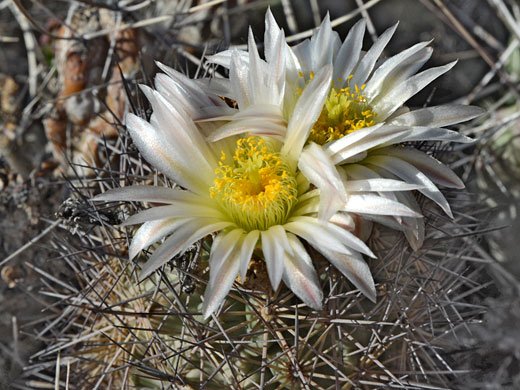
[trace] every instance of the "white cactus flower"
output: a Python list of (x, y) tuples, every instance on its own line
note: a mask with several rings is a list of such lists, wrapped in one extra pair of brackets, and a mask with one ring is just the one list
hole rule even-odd
[[(215, 311), (228, 293), (239, 273), (244, 279), (253, 251), (264, 258), (272, 288), (276, 290), (282, 280), (301, 300), (314, 309), (322, 307), (322, 290), (313, 263), (301, 240), (306, 241), (326, 258), (371, 300), (375, 301), (376, 293), (370, 270), (362, 255), (375, 256), (365, 243), (353, 234), (354, 224), (349, 212), (364, 214), (415, 217), (420, 215), (400, 203), (371, 192), (390, 188), (408, 190), (417, 186), (390, 179), (365, 179), (348, 182), (349, 197), (327, 221), (319, 220), (317, 214), (321, 199), (329, 196), (326, 188), (319, 190), (313, 187), (298, 168), (298, 161), (307, 136), (321, 111), (321, 106), (328, 93), (332, 67), (324, 67), (303, 89), (288, 123), (275, 112), (279, 108), (285, 87), (285, 61), (280, 61), (273, 65), (270, 73), (265, 73), (263, 68), (248, 72), (248, 80), (238, 79), (248, 84), (247, 89), (237, 88), (234, 97), (239, 104), (271, 102), (272, 117), (266, 114), (263, 121), (250, 121), (249, 114), (255, 116), (261, 112), (247, 111), (237, 113), (249, 135), (229, 135), (225, 139), (210, 142), (204, 136), (228, 131), (218, 127), (222, 122), (194, 122), (192, 118), (199, 117), (200, 113), (230, 111), (222, 99), (202, 90), (197, 82), (168, 67), (158, 64), (166, 74), (158, 74), (155, 80), (156, 90), (143, 86), (143, 91), (152, 105), (153, 114), (148, 122), (131, 113), (126, 116), (126, 126), (134, 142), (145, 159), (184, 189), (149, 186), (133, 186), (110, 190), (93, 198), (98, 201), (131, 201), (156, 202), (166, 205), (149, 208), (130, 217), (123, 225), (143, 224), (133, 238), (129, 252), (133, 259), (140, 251), (165, 237), (169, 236), (154, 252), (142, 269), (141, 278), (145, 277), (207, 235), (215, 234), (209, 258), (210, 276), (204, 299), (203, 313), (205, 318)], [(257, 132), (270, 126), (286, 136), (278, 139), (257, 137)], [(279, 55), (283, 56), (285, 41), (278, 39)], [(323, 100), (317, 108), (315, 96)], [(242, 72), (243, 67), (237, 66), (232, 71)], [(324, 153), (313, 158), (329, 158)]]
[[(292, 138), (279, 123), (298, 121), (304, 113), (297, 111), (298, 101), (304, 97), (302, 91), (320, 75), (322, 87), (313, 97), (314, 104), (310, 112), (321, 111), (307, 132), (298, 132), (298, 146), (294, 151), (285, 146), (285, 152), (298, 156), (298, 166), (310, 182), (323, 192), (320, 219), (327, 220), (348, 200), (350, 186), (348, 180), (387, 178), (399, 179), (409, 184), (417, 186), (417, 190), (438, 204), (452, 218), (449, 204), (436, 185), (459, 189), (465, 186), (454, 172), (434, 158), (412, 147), (394, 146), (405, 142), (427, 140), (461, 142), (472, 142), (471, 139), (445, 127), (474, 118), (482, 114), (483, 110), (475, 106), (453, 105), (438, 106), (409, 111), (403, 104), (411, 97), (454, 66), (456, 62), (418, 72), (433, 53), (427, 42), (419, 43), (385, 60), (379, 58), (396, 29), (397, 24), (385, 31), (366, 53), (361, 50), (366, 21), (356, 23), (343, 42), (332, 29), (328, 14), (312, 37), (293, 47), (286, 45), (283, 32), (268, 9), (266, 14), (264, 44), (266, 61), (260, 60), (254, 39), (250, 30), (248, 51), (227, 50), (209, 57), (209, 61), (230, 68), (229, 79), (215, 79), (198, 82), (204, 88), (236, 101), (238, 106), (235, 111), (218, 109), (200, 116), (199, 119), (229, 120), (225, 126), (211, 135), (213, 140), (251, 130), (241, 124), (247, 117), (247, 124), (256, 124), (255, 134), (283, 139)], [(363, 216), (404, 231), (413, 248), (418, 249), (422, 244), (424, 225), (422, 219), (393, 216)], [(267, 72), (281, 62), (285, 63), (284, 72), (271, 76), (277, 79), (285, 76), (284, 88), (269, 88), (276, 96), (259, 95), (249, 86), (253, 75), (261, 64)], [(420, 213), (419, 207), (410, 192), (386, 192), (385, 197), (401, 202)], [(275, 84), (266, 80), (267, 87)]]

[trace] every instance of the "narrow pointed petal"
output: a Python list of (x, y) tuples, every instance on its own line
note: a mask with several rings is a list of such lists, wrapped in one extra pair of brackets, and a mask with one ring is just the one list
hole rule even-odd
[(225, 220), (224, 215), (217, 209), (213, 206), (205, 206), (200, 204), (196, 204), (184, 202), (177, 202), (175, 205), (163, 206), (149, 208), (131, 216), (124, 221), (120, 226), (127, 226), (158, 220), (165, 218), (181, 218), (185, 217), (189, 218), (196, 217), (207, 217), (218, 218)]
[(426, 175), (431, 180), (436, 183), (446, 187), (460, 189), (465, 188), (465, 186), (461, 179), (449, 168), (438, 160), (418, 150), (411, 148), (405, 148), (389, 147), (374, 152), (374, 155), (386, 155), (396, 157), (413, 165)]
[(364, 93), (369, 99), (377, 95), (386, 77), (394, 71), (400, 64), (432, 42), (433, 41), (428, 41), (419, 43), (399, 53), (388, 59), (374, 71), (374, 73), (370, 79), (366, 84), (366, 88), (364, 89)]
[(275, 123), (268, 121), (262, 121), (260, 116), (259, 118), (247, 119), (236, 121), (232, 121), (225, 125), (218, 128), (216, 131), (209, 135), (208, 140), (214, 142), (234, 135), (238, 135), (250, 132), (253, 135), (272, 137), (281, 140), (285, 137), (286, 131), (286, 127), (282, 124)]
[(350, 194), (343, 208), (343, 211), (354, 213), (369, 214), (382, 215), (405, 216), (417, 218), (423, 217), (422, 216), (401, 203), (373, 194)]
[(427, 140), (432, 141), (445, 141), (463, 143), (471, 143), (477, 141), (469, 137), (463, 135), (455, 131), (443, 128), (419, 127), (413, 127), (411, 132), (403, 138), (401, 142), (419, 141), (423, 141)]
[(431, 199), (441, 207), (447, 215), (453, 218), (449, 205), (447, 201), (440, 191), (430, 179), (422, 172), (412, 165), (397, 157), (391, 156), (375, 155), (368, 158), (366, 162), (383, 168), (389, 171), (403, 180), (409, 183), (421, 185), (422, 187), (417, 190)]
[(284, 225), (285, 229), (301, 237), (310, 242), (313, 242), (335, 251), (343, 253), (350, 253), (347, 247), (366, 254), (371, 257), (376, 257), (363, 241), (348, 231), (330, 222), (320, 223), (316, 218), (304, 216), (292, 218), (289, 222)]
[(400, 142), (400, 140), (412, 131), (408, 128), (396, 126), (387, 126), (383, 125), (376, 130), (373, 130), (358, 142), (351, 143), (353, 136), (351, 139), (347, 138), (351, 135), (366, 129), (359, 130), (331, 143), (331, 144), (326, 147), (334, 164), (339, 164), (358, 154), (389, 143), (391, 144)]
[(236, 228), (226, 233), (221, 233), (217, 236), (213, 242), (210, 252), (209, 267), (210, 265), (210, 281), (211, 279), (211, 270), (217, 270), (221, 268), (223, 263), (230, 255), (234, 250), (238, 248), (239, 252), (241, 247), (241, 243), (245, 237), (243, 229)]
[(308, 217), (304, 217), (315, 220), (312, 222), (308, 221), (300, 217), (296, 217), (284, 225), (285, 230), (297, 235), (312, 244), (321, 245), (331, 250), (338, 252), (346, 253), (350, 252), (345, 247), (344, 243), (333, 235), (331, 235), (329, 230), (328, 230), (314, 218)]
[(385, 179), (381, 178), (379, 179), (353, 180), (349, 180), (345, 182), (345, 189), (347, 193), (356, 192), (371, 192), (402, 191), (406, 191), (415, 190), (422, 187), (415, 184), (410, 184), (402, 181), (390, 179)]
[[(180, 108), (188, 115), (192, 118), (196, 116), (199, 109), (208, 105), (208, 99), (201, 99), (196, 95), (187, 94), (185, 89), (164, 73), (158, 73), (155, 77), (155, 86), (157, 90), (164, 98), (170, 102), (175, 102), (175, 107)], [(225, 108), (222, 106), (212, 106), (222, 109)]]
[(157, 132), (149, 123), (138, 117), (132, 114), (127, 114), (126, 118), (127, 128), (131, 136), (133, 141), (145, 159), (157, 169), (183, 187), (200, 194), (207, 193), (208, 185), (203, 179), (204, 175), (196, 175), (191, 174), (192, 170), (190, 161), (179, 159), (177, 155), (172, 150), (169, 144)]
[[(204, 90), (209, 94), (212, 94), (216, 96), (221, 96), (230, 98), (236, 100), (235, 96), (233, 95), (231, 87), (231, 83), (229, 79), (212, 77), (210, 78), (203, 78), (194, 80), (198, 87)], [(196, 120), (198, 116), (196, 112), (193, 119)]]
[(290, 158), (296, 168), (296, 163), (311, 130), (313, 125), (319, 117), (331, 86), (332, 66), (326, 66), (310, 81), (303, 91), (296, 105), (288, 125), (286, 140), (281, 152)]
[(256, 104), (240, 110), (229, 108), (224, 109), (221, 107), (210, 107), (201, 109), (202, 113), (198, 118), (196, 122), (221, 121), (239, 120), (248, 119), (260, 119), (275, 123), (286, 125), (287, 121), (283, 118), (283, 114), (279, 106), (277, 106), (270, 104)]
[(283, 266), (285, 247), (285, 241), (287, 240), (285, 230), (284, 231), (285, 240), (278, 236), (279, 231), (274, 229), (272, 227), (265, 231), (261, 231), (262, 248), (271, 285), (274, 291), (278, 289), (283, 273)]
[(389, 28), (380, 36), (361, 60), (360, 60), (353, 77), (351, 80), (351, 85), (356, 85), (360, 86), (364, 84), (368, 78), (372, 71), (374, 67), (376, 62), (396, 30), (398, 23), (395, 24), (395, 25)]
[(346, 80), (350, 74), (351, 75), (353, 70), (359, 59), (362, 47), (364, 34), (365, 34), (366, 20), (362, 19), (356, 23), (349, 32), (338, 53), (334, 61), (334, 69), (333, 82), (339, 79)]
[(222, 302), (231, 288), (238, 274), (240, 264), (240, 260), (239, 256), (240, 248), (238, 244), (242, 235), (242, 229), (235, 229), (226, 234), (220, 233), (214, 241), (210, 253), (210, 279), (204, 295), (203, 314), (204, 319), (208, 318)]
[(233, 225), (231, 222), (223, 221), (210, 218), (196, 218), (186, 223), (177, 229), (175, 233), (168, 238), (153, 254), (143, 267), (140, 274), (139, 279), (143, 279), (147, 277), (158, 268), (165, 264), (178, 254), (183, 252), (195, 242), (207, 235)]
[(217, 163), (213, 151), (195, 125), (191, 119), (177, 109), (159, 93), (145, 86), (141, 86), (141, 89), (152, 105), (154, 112), (152, 117), (156, 121), (151, 123), (156, 127), (156, 131), (160, 134), (163, 139), (163, 143), (167, 144), (169, 149), (177, 155), (177, 159), (184, 161), (191, 160), (190, 164), (196, 163), (202, 176), (206, 176), (209, 181), (212, 176), (213, 168)]
[(247, 274), (248, 267), (254, 250), (260, 236), (260, 231), (255, 230), (248, 233), (244, 240), (241, 248), (240, 257), (240, 274), (243, 282)]
[(355, 227), (355, 223), (353, 218), (350, 214), (341, 212), (337, 212), (330, 220), (330, 222), (336, 225), (345, 230), (350, 232), (354, 231)]
[(247, 107), (251, 104), (250, 92), (248, 86), (248, 72), (246, 68), (242, 59), (236, 50), (233, 53), (231, 60), (231, 65), (229, 73), (229, 77), (231, 81), (231, 89), (238, 105), (241, 109)]
[(460, 105), (446, 105), (442, 106), (430, 107), (416, 110), (403, 114), (394, 118), (390, 123), (397, 125), (406, 126), (443, 127), (467, 121), (477, 117), (485, 113), (486, 111), (480, 107)]
[(209, 96), (205, 91), (201, 89), (197, 82), (178, 71), (163, 64), (157, 61), (156, 60), (156, 65), (177, 83), (178, 86), (184, 91), (186, 96), (189, 96), (198, 100), (202, 106), (218, 105), (225, 106), (225, 102), (218, 98)]
[(310, 307), (316, 310), (321, 310), (322, 306), (323, 294), (320, 286), (319, 279), (317, 275), (311, 259), (306, 250), (298, 239), (293, 235), (289, 233), (288, 238), (294, 253), (293, 257), (286, 253), (284, 263), (283, 279), (286, 285), (292, 290), (294, 294)]
[(346, 200), (345, 188), (336, 168), (323, 148), (315, 143), (312, 143), (306, 147), (302, 153), (298, 162), (298, 167), (308, 180), (320, 190), (321, 195), (320, 200), (319, 219), (323, 221), (328, 221), (342, 206)]
[(251, 27), (249, 27), (248, 36), (249, 69), (248, 76), (247, 85), (250, 90), (251, 102), (253, 105), (272, 103), (268, 101), (267, 92), (268, 92), (264, 81), (267, 76), (267, 64), (260, 58), (255, 40), (254, 39)]
[(376, 301), (376, 291), (374, 281), (369, 267), (360, 254), (353, 252), (349, 255), (337, 253), (321, 248), (315, 248), (324, 255), (331, 264), (332, 264), (348, 279), (370, 300), (375, 303)]
[(266, 96), (267, 100), (262, 103), (282, 106), (284, 97), (285, 87), (286, 63), (286, 51), (287, 51), (284, 32), (282, 31), (278, 37), (277, 41), (274, 48), (275, 50), (274, 57), (268, 63), (266, 84), (265, 86), (267, 91)]
[[(228, 49), (206, 57), (206, 60), (211, 63), (222, 66), (228, 70), (231, 66), (232, 56), (236, 49)], [(248, 64), (249, 58), (248, 52), (241, 50), (237, 50), (238, 54), (241, 58), (242, 63)]]
[[(424, 241), (425, 235), (425, 224), (423, 218), (414, 218), (402, 217), (402, 224), (409, 227), (409, 228), (404, 231), (404, 234), (413, 250), (415, 251), (419, 250), (422, 246)], [(406, 205), (412, 209), (416, 211), (421, 211), (420, 207), (415, 198), (411, 193), (396, 193), (395, 195), (400, 202)]]
[[(376, 107), (377, 103), (383, 99), (388, 94), (395, 90), (399, 85), (410, 77), (416, 74), (431, 57), (433, 50), (431, 47), (425, 47), (405, 60), (390, 73), (384, 80), (380, 88), (378, 88), (378, 95), (370, 97), (369, 101), (372, 107)], [(378, 120), (389, 120), (395, 114), (400, 115), (398, 111), (404, 107), (401, 106), (391, 115), (386, 118), (384, 118), (378, 115)]]
[(279, 39), (280, 34), (282, 33), (269, 7), (265, 16), (264, 50), (265, 58), (268, 63), (273, 61), (277, 51), (276, 46)]
[(172, 233), (180, 226), (190, 220), (185, 218), (183, 219), (172, 218), (170, 219), (163, 219), (144, 223), (137, 231), (133, 237), (129, 250), (129, 260), (133, 259), (141, 250), (149, 246), (164, 237)]
[(336, 52), (337, 47), (340, 44), (335, 32), (332, 29), (329, 12), (328, 11), (320, 26), (317, 30), (315, 30), (311, 38), (310, 49), (310, 58), (311, 60), (310, 69), (316, 72), (319, 69), (323, 68), (324, 66), (332, 64), (333, 60), (333, 56)]
[[(367, 137), (371, 135), (375, 135), (378, 130), (385, 124), (377, 124), (370, 127), (363, 128), (346, 135), (340, 139), (329, 143), (325, 146), (327, 150), (330, 154), (334, 154), (338, 153), (343, 150), (348, 148), (352, 145), (356, 144)], [(399, 129), (396, 127), (391, 127), (394, 129)]]
[(375, 179), (382, 177), (375, 171), (363, 165), (359, 164), (349, 164), (351, 165), (346, 165), (342, 167), (342, 168), (347, 175), (349, 180), (356, 180)]
[(410, 98), (433, 81), (448, 71), (456, 64), (456, 61), (443, 66), (431, 68), (417, 74), (402, 82), (390, 91), (379, 101), (373, 105), (373, 109), (378, 113), (378, 120), (384, 120), (389, 116)]
[(195, 203), (204, 201), (204, 198), (200, 196), (184, 190), (153, 186), (141, 185), (131, 186), (111, 189), (101, 194), (96, 195), (92, 200), (97, 201), (133, 201), (148, 202), (165, 203), (170, 204), (179, 201), (191, 201)]

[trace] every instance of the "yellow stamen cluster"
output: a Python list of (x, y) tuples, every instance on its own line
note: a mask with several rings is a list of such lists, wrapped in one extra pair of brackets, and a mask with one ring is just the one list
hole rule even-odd
[[(366, 85), (360, 87), (356, 84), (352, 89), (348, 81), (344, 88), (334, 88), (334, 83), (332, 87), (323, 109), (310, 134), (309, 141), (315, 142), (321, 145), (339, 139), (348, 134), (360, 129), (374, 125), (376, 114), (368, 103), (365, 97), (362, 93)], [(343, 82), (339, 78), (337, 82)]]
[(231, 160), (223, 153), (218, 167), (215, 171), (216, 177), (214, 184), (210, 189), (210, 196), (220, 203), (224, 212), (238, 225), (247, 231), (258, 230), (265, 230), (274, 225), (284, 223), (296, 201), (297, 193), (297, 186), (295, 177), (289, 173), (287, 165), (279, 155), (273, 151), (272, 146), (264, 140), (257, 137), (240, 138)]

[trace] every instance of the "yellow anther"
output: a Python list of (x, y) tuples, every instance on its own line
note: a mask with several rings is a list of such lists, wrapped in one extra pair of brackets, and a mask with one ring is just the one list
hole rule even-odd
[(374, 119), (377, 114), (373, 112), (372, 108), (368, 103), (366, 97), (361, 94), (366, 85), (364, 83), (360, 88), (357, 84), (351, 87), (350, 82), (354, 75), (350, 75), (347, 79), (347, 84), (342, 88), (336, 88), (332, 85), (329, 95), (325, 103), (321, 113), (313, 128), (308, 140), (320, 144), (324, 144), (339, 139), (348, 134), (365, 127), (373, 126), (376, 123)]
[(237, 147), (234, 154), (234, 162), (230, 165), (225, 165), (215, 171), (216, 177), (214, 181), (214, 186), (210, 188), (210, 196), (217, 199), (226, 213), (234, 220), (237, 225), (248, 231), (257, 229), (264, 230), (275, 224), (283, 223), (289, 214), (297, 193), (296, 179), (288, 174), (287, 165), (278, 154), (274, 153), (271, 145), (263, 139), (251, 136), (247, 138), (242, 138), (237, 141)]

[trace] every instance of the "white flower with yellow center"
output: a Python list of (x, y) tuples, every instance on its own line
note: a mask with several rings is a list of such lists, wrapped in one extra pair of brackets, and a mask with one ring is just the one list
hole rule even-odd
[[(280, 102), (278, 123), (275, 119), (274, 110), (266, 108), (251, 99), (239, 100), (250, 77), (248, 70), (258, 67), (258, 53), (250, 32), (248, 52), (232, 50), (222, 52), (210, 57), (210, 61), (230, 69), (230, 79), (206, 82), (204, 87), (238, 102), (238, 110), (233, 115), (228, 109), (219, 116), (218, 110), (203, 117), (230, 120), (228, 124), (211, 136), (215, 140), (247, 130), (240, 124), (245, 114), (249, 123), (262, 121), (263, 125), (255, 134), (285, 139), (284, 128), (277, 125), (281, 119), (291, 122), (298, 116), (295, 107), (306, 85), (328, 68), (332, 69), (324, 89), (315, 95), (315, 104), (320, 107), (320, 113), (308, 132), (299, 134), (306, 146), (299, 159), (298, 165), (309, 181), (327, 194), (327, 202), (321, 202), (320, 215), (325, 221), (339, 209), (348, 197), (348, 180), (383, 178), (399, 179), (417, 186), (417, 190), (438, 204), (451, 217), (450, 206), (436, 185), (452, 188), (464, 188), (463, 183), (450, 169), (434, 158), (412, 147), (393, 146), (404, 142), (429, 140), (438, 141), (471, 142), (469, 138), (444, 127), (471, 119), (483, 113), (479, 107), (459, 105), (436, 106), (411, 111), (402, 105), (411, 97), (454, 66), (455, 62), (416, 73), (431, 56), (432, 51), (427, 42), (419, 43), (383, 61), (379, 58), (398, 25), (385, 31), (366, 53), (361, 50), (366, 25), (362, 19), (350, 31), (343, 43), (332, 29), (328, 15), (312, 37), (293, 47), (285, 46), (285, 51), (277, 47), (284, 36), (269, 10), (266, 15), (266, 30), (264, 40), (266, 68), (281, 61), (286, 64), (284, 72), (286, 81), (282, 94), (276, 101)], [(424, 227), (421, 219), (390, 216), (366, 217), (404, 231), (413, 248), (421, 247)], [(413, 196), (407, 192), (387, 192), (385, 196), (403, 203), (416, 211), (420, 210)], [(342, 184), (336, 180), (339, 174)]]
[[(314, 98), (330, 75), (330, 69), (324, 71), (304, 88), (294, 110), (302, 115), (288, 124), (286, 142), (254, 136), (254, 125), (250, 135), (229, 137), (215, 142), (208, 142), (203, 135), (218, 132), (218, 124), (202, 122), (195, 124), (192, 119), (202, 110), (206, 112), (223, 110), (224, 101), (203, 91), (196, 82), (169, 68), (158, 64), (166, 73), (156, 75), (156, 90), (141, 87), (154, 108), (150, 123), (130, 113), (126, 118), (127, 129), (144, 158), (184, 189), (149, 186), (133, 186), (110, 190), (97, 196), (94, 200), (115, 201), (123, 200), (161, 203), (165, 206), (151, 207), (130, 217), (124, 225), (143, 224), (135, 233), (129, 251), (130, 259), (134, 258), (140, 251), (165, 237), (169, 236), (154, 252), (143, 267), (141, 277), (145, 277), (207, 235), (215, 234), (209, 258), (210, 276), (204, 299), (204, 316), (208, 317), (224, 299), (238, 275), (245, 277), (253, 251), (264, 257), (272, 289), (277, 290), (281, 280), (311, 308), (321, 309), (322, 292), (312, 261), (301, 241), (305, 241), (321, 253), (371, 300), (375, 300), (375, 286), (369, 269), (362, 255), (374, 256), (369, 248), (351, 232), (355, 227), (349, 212), (417, 217), (415, 212), (395, 201), (367, 192), (389, 186), (402, 186), (403, 191), (413, 187), (394, 180), (383, 179), (351, 181), (349, 198), (329, 221), (318, 221), (317, 211), (324, 192), (314, 188), (296, 166), (304, 141), (300, 134), (307, 134), (321, 111), (315, 107)], [(284, 88), (284, 78), (278, 78), (280, 89)]]

